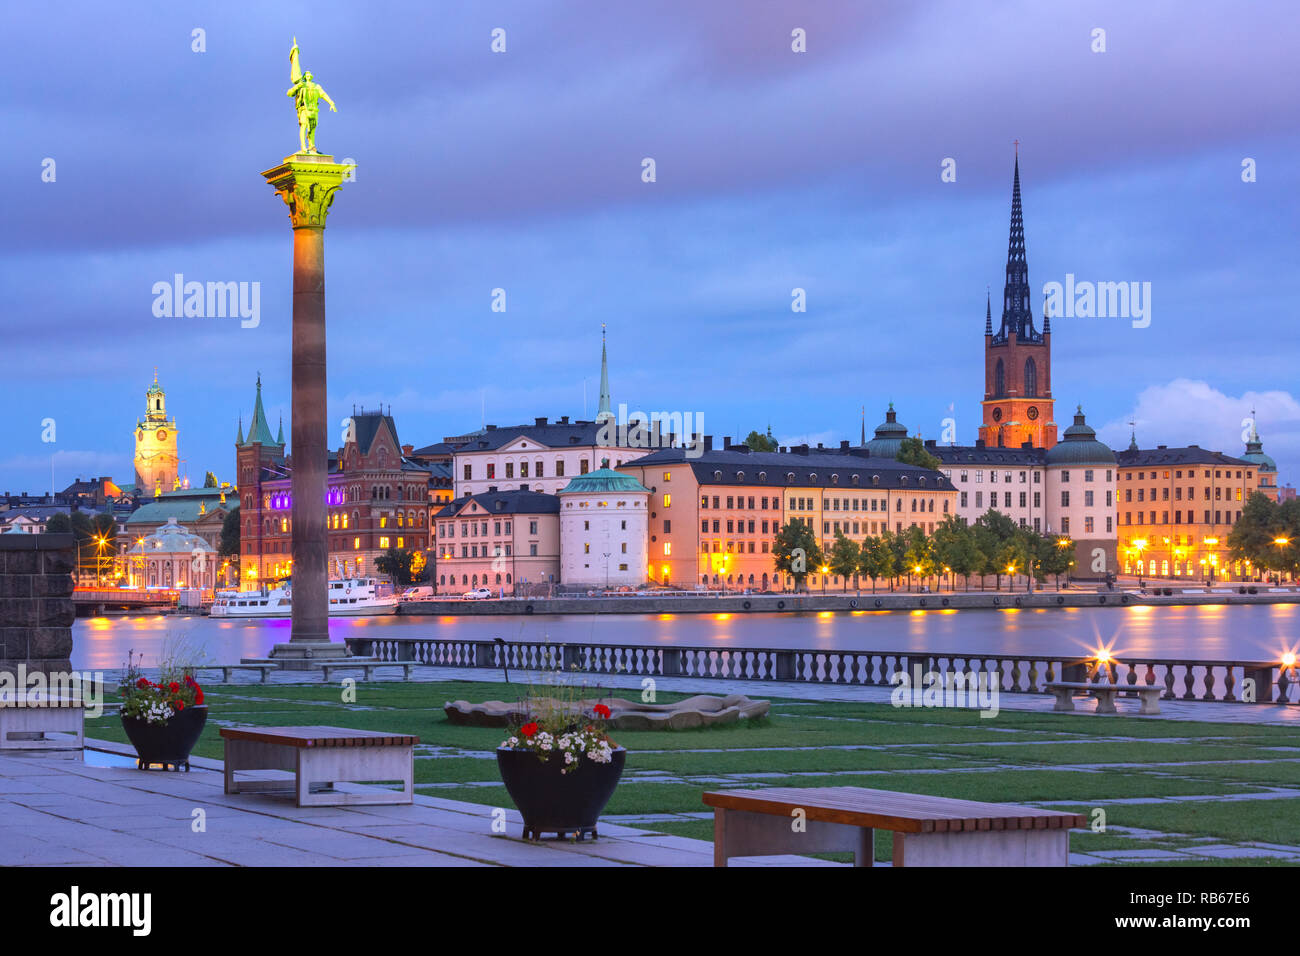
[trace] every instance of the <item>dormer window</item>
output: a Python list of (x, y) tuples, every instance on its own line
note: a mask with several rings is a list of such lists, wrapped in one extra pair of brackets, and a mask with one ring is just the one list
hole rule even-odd
[(715, 481), (720, 481), (722, 477), (722, 472), (719, 470), (715, 470), (714, 477)]
[(860, 483), (860, 476), (857, 474), (853, 474), (851, 477), (852, 484), (857, 487)]
[(831, 474), (831, 484), (838, 484), (838, 474)]
[(878, 486), (880, 482), (880, 475), (871, 475), (871, 481), (873, 486)]
[(736, 475), (737, 481), (744, 481), (745, 477), (745, 473), (742, 471), (738, 471)]
[(758, 474), (758, 478), (760, 482), (765, 482), (767, 477), (765, 471), (760, 471)]

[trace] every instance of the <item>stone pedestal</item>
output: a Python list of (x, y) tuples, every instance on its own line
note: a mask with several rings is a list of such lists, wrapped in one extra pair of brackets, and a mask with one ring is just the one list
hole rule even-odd
[(328, 546), (326, 520), (327, 477), (326, 346), (323, 230), (334, 195), (351, 166), (334, 162), (332, 156), (298, 152), (262, 174), (287, 205), (294, 235), (293, 282), (291, 447), (292, 461), (292, 568), (293, 596), (291, 643), (328, 643)]
[(0, 535), (0, 669), (16, 674), (22, 664), (28, 673), (69, 673), (75, 609), (72, 598), (74, 584), (72, 576), (75, 560), (73, 535), (69, 534), (9, 534)]
[(311, 670), (316, 663), (345, 660), (350, 654), (345, 644), (341, 642), (318, 642), (298, 641), (291, 639), (291, 642), (276, 644), (270, 654), (282, 670)]

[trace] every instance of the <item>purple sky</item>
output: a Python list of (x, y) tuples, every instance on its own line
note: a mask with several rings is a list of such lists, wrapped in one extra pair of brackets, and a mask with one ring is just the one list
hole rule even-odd
[[(286, 60), (291, 38), (341, 111), (321, 117), (319, 147), (359, 165), (332, 208), (327, 236), (331, 416), (340, 420), (356, 404), (391, 403), (402, 440), (419, 445), (490, 422), (579, 414), (595, 412), (601, 322), (608, 323), (613, 400), (632, 409), (703, 412), (706, 429), (720, 437), (770, 427), (782, 441), (857, 439), (862, 404), (872, 429), (891, 399), (912, 431), (937, 439), (943, 417), (955, 417), (959, 442), (973, 442), (980, 412), (985, 287), (1000, 297), (1006, 251), (1013, 139), (1020, 140), (1030, 287), (1065, 279), (1151, 282), (1151, 326), (1137, 329), (1125, 318), (1055, 320), (1053, 383), (1061, 427), (1080, 401), (1104, 439), (1123, 447), (1134, 415), (1143, 445), (1194, 443), (1239, 454), (1242, 418), (1256, 405), (1262, 438), (1292, 483), (1300, 456), (1295, 276), (1300, 7), (1276, 3), (774, 3), (713, 3), (75, 4), (8, 10), (0, 41), (3, 209), (0, 228), (7, 422), (0, 489), (37, 491), (56, 485), (96, 473), (131, 481), (132, 428), (157, 365), (191, 479), (232, 478), (237, 415), (247, 420), (259, 370), (272, 423), (288, 406), (291, 235), (284, 207), (258, 175), (297, 147)], [(261, 326), (248, 330), (232, 319), (154, 319), (151, 286), (180, 272), (188, 279), (261, 283)], [(808, 313), (790, 312), (791, 288), (807, 289)], [(492, 28), (506, 29), (507, 53), (490, 52)], [(642, 157), (656, 159), (658, 182), (641, 182)], [(790, 51), (793, 28), (806, 30), (808, 53)], [(508, 312), (489, 310), (495, 287), (506, 289)], [(44, 418), (56, 419), (57, 443), (41, 443)], [(957, 182), (940, 182), (940, 163), (956, 160)], [(1258, 182), (1242, 183), (1242, 159), (1256, 161)], [(191, 52), (194, 28), (206, 30), (206, 53)], [(1093, 29), (1105, 29), (1106, 52), (1092, 53)], [(45, 157), (56, 160), (56, 182), (40, 179)]]

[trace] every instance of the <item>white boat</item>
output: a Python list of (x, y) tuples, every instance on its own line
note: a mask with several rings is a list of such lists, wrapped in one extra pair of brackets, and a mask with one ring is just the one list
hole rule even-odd
[[(397, 600), (387, 584), (371, 577), (328, 581), (329, 616), (367, 616), (392, 614), (396, 612)], [(211, 617), (230, 618), (257, 618), (290, 617), (292, 613), (292, 585), (286, 584), (278, 587), (244, 591), (223, 591), (216, 594), (210, 613)]]

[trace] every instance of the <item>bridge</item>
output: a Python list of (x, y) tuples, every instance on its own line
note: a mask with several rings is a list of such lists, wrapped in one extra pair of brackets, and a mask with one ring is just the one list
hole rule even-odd
[(74, 589), (72, 597), (78, 616), (94, 616), (103, 614), (106, 610), (143, 610), (173, 608), (177, 606), (179, 592), (172, 590), (132, 590), (112, 588), (79, 588)]

